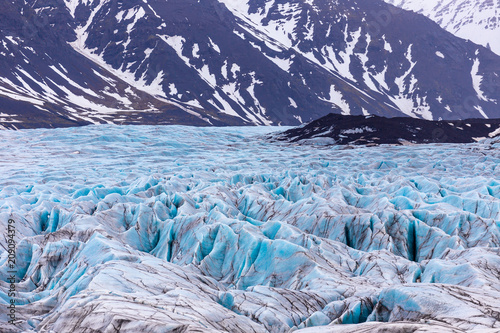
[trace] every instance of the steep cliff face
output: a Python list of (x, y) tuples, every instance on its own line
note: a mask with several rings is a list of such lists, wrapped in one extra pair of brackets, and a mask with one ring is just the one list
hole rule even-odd
[(3, 56), (0, 60), (0, 99), (9, 101), (0, 105), (6, 121), (20, 121), (19, 127), (46, 117), (46, 124), (62, 125), (95, 122), (142, 123), (295, 125), (318, 118), (332, 112), (355, 115), (408, 116), (432, 120), (497, 117), (500, 97), (500, 57), (482, 47), (453, 36), (425, 17), (399, 9), (382, 1), (328, 1), (186, 0), (155, 1), (77, 0), (58, 2), (50, 0), (3, 3), (0, 51)]

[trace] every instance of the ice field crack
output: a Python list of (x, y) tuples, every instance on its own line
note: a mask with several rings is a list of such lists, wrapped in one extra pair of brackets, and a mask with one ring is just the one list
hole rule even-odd
[[(65, 129), (0, 132), (5, 154), (17, 156), (0, 164), (0, 231), (4, 232), (9, 219), (16, 220), (19, 314), (23, 330), (84, 332), (88, 327), (96, 331), (158, 332), (162, 329), (213, 332), (286, 332), (311, 328), (328, 333), (329, 323), (361, 325), (410, 323), (416, 327), (440, 327), (440, 322), (459, 330), (499, 329), (500, 289), (500, 180), (495, 166), (500, 162), (499, 144), (492, 139), (482, 143), (463, 145), (390, 146), (345, 148), (333, 145), (327, 149), (266, 141), (264, 135), (277, 128), (207, 128), (104, 125)], [(8, 245), (3, 237), (0, 241), (0, 306), (7, 304)], [(0, 320), (8, 332), (17, 330), (0, 314)], [(380, 169), (381, 161), (392, 166)], [(68, 154), (76, 149), (82, 154)]]

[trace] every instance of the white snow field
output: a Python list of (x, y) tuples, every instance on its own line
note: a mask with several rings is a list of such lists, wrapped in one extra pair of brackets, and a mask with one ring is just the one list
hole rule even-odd
[[(207, 128), (103, 125), (76, 128), (0, 131), (0, 234), (0, 332), (10, 332), (358, 332), (500, 332), (500, 144), (438, 145), (355, 147), (298, 145), (270, 142), (263, 136), (280, 128)], [(9, 225), (15, 225), (15, 266), (9, 264)], [(10, 300), (15, 301), (15, 323), (9, 323)], [(15, 276), (14, 297), (10, 291), (12, 270)]]
[(413, 11), (424, 15), (437, 23), (443, 28), (461, 38), (470, 40), (477, 44), (487, 47), (500, 56), (500, 21), (498, 18), (500, 14), (500, 0), (385, 0), (386, 2), (404, 9)]

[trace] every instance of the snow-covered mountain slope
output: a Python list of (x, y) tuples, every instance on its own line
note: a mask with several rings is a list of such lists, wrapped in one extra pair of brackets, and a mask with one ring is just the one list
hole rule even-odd
[[(149, 114), (165, 117), (163, 123), (244, 124), (298, 124), (318, 118), (332, 112), (346, 114), (372, 114), (392, 117), (404, 115), (427, 119), (499, 118), (500, 84), (500, 57), (485, 49), (449, 34), (431, 21), (414, 13), (400, 10), (380, 0), (358, 2), (354, 0), (333, 1), (271, 0), (266, 1), (248, 0), (153, 0), (149, 1), (85, 0), (64, 1), (65, 6), (56, 5), (50, 0), (18, 0), (4, 5), (16, 12), (2, 28), (4, 54), (9, 54), (14, 41), (21, 41), (22, 54), (30, 54), (30, 48), (42, 57), (38, 63), (49, 68), (41, 74), (22, 56), (12, 57), (11, 62), (1, 66), (0, 77), (5, 77), (3, 98), (17, 98), (24, 85), (16, 76), (29, 80), (21, 71), (27, 72), (45, 94), (41, 98), (65, 97), (61, 109), (68, 110), (73, 118), (79, 112), (75, 104), (87, 105), (86, 117), (96, 102), (111, 100), (103, 108), (95, 107), (96, 118), (115, 113), (108, 109), (120, 109), (119, 117), (105, 118), (113, 122), (128, 120), (129, 114), (123, 110), (153, 110)], [(107, 87), (113, 91), (105, 91), (108, 78), (121, 81), (122, 88)], [(54, 90), (54, 76), (72, 92)], [(139, 112), (133, 120), (141, 118), (144, 123), (155, 123), (155, 116), (145, 117)], [(131, 89), (145, 94), (143, 98), (134, 99)], [(54, 71), (52, 67), (58, 68), (64, 76)], [(34, 92), (24, 99), (37, 97)], [(100, 82), (92, 87), (89, 81)], [(71, 72), (67, 76), (62, 67)], [(17, 74), (10, 73), (16, 67)], [(42, 79), (48, 75), (51, 81)]]
[(57, 24), (61, 17), (43, 14), (45, 9), (34, 8), (17, 2), (8, 2), (0, 4), (0, 125), (9, 128), (71, 126), (95, 123), (148, 123), (169, 124), (174, 123), (203, 125), (212, 120), (216, 125), (220, 121), (211, 117), (209, 112), (203, 112), (203, 116), (194, 108), (188, 105), (167, 101), (157, 83), (150, 79), (131, 80), (120, 72), (115, 72), (97, 62), (80, 55), (66, 40), (74, 38), (74, 32), (66, 26)]
[(386, 0), (387, 2), (405, 9), (414, 11), (422, 14), (430, 18), (452, 33), (462, 38), (471, 40), (476, 43), (491, 48), (491, 50), (500, 55), (500, 0)]
[[(119, 126), (105, 125), (65, 129), (0, 131), (3, 156), (15, 156), (0, 163), (0, 325), (2, 333), (19, 332), (281, 332), (349, 332), (498, 332), (500, 307), (500, 181), (498, 177), (499, 143), (459, 145), (392, 146), (348, 149), (338, 146), (326, 149), (269, 142), (262, 137), (277, 128), (199, 128), (176, 126)], [(17, 324), (9, 325), (6, 308), (12, 298), (16, 303)], [(15, 263), (10, 268), (8, 244), (15, 243)], [(8, 296), (10, 275), (15, 274), (15, 295)], [(12, 243), (6, 236), (15, 224)]]

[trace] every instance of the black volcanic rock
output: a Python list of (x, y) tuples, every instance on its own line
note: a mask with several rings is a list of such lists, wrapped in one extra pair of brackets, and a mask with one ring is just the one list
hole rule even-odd
[[(500, 134), (500, 119), (472, 119), (456, 121), (430, 121), (406, 117), (387, 118), (376, 116), (344, 116), (336, 114), (330, 114), (322, 118), (311, 122), (307, 124), (272, 136), (272, 138), (280, 141), (299, 142), (305, 141), (331, 144), (348, 145), (397, 144), (448, 143), (472, 143), (477, 141), (481, 138), (486, 138)], [(324, 139), (334, 139), (329, 141)]]
[[(30, 109), (49, 114), (53, 126), (67, 126), (67, 118), (77, 124), (110, 122), (206, 125), (249, 125), (253, 124), (296, 125), (333, 113), (357, 115), (368, 114), (390, 117), (403, 116), (430, 119), (498, 118), (500, 114), (500, 57), (485, 48), (455, 37), (424, 16), (398, 9), (380, 0), (305, 1), (301, 0), (191, 0), (107, 1), (16, 0), (0, 4), (0, 96), (32, 104)], [(16, 118), (20, 127), (36, 127), (38, 123), (29, 121), (24, 107), (12, 107), (13, 103), (1, 103), (0, 112), (10, 115), (1, 124), (9, 127)]]

